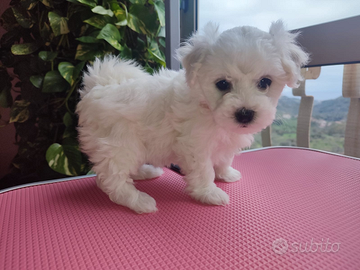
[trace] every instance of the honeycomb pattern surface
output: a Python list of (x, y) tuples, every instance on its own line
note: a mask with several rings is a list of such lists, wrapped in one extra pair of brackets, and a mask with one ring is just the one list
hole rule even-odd
[(167, 169), (163, 175), (157, 179), (136, 181), (137, 188), (155, 197), (159, 211), (153, 214), (138, 215), (126, 208), (112, 203), (104, 193), (97, 188), (94, 177), (28, 187), (10, 191), (0, 194), (0, 269), (360, 269), (360, 161), (340, 156), (303, 149), (274, 148), (245, 153), (235, 158), (233, 166), (241, 171), (243, 178), (235, 183), (216, 183), (230, 195), (230, 204), (226, 206), (212, 206), (199, 204), (184, 193), (185, 184), (181, 176)]

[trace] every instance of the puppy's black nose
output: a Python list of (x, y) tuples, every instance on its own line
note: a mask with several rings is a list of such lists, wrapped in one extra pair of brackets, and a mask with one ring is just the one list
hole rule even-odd
[(242, 124), (247, 124), (251, 122), (253, 120), (255, 113), (253, 110), (249, 110), (245, 108), (241, 108), (235, 112), (235, 117), (237, 121), (238, 122)]

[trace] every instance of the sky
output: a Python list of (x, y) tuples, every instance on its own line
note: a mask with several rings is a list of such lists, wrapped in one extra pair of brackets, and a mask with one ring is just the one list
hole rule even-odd
[[(262, 30), (268, 31), (271, 22), (282, 19), (287, 27), (288, 31), (304, 27), (360, 15), (360, 0), (221, 0), (199, 0), (199, 29), (202, 29), (207, 22), (211, 21), (219, 24), (220, 31), (223, 31), (237, 26), (248, 25), (257, 27)], [(343, 65), (325, 66), (321, 68), (321, 73), (319, 79), (306, 81), (306, 93), (315, 97), (315, 100), (322, 100), (333, 99), (341, 96), (342, 87)], [(283, 95), (292, 97), (292, 90), (287, 87), (283, 90)]]

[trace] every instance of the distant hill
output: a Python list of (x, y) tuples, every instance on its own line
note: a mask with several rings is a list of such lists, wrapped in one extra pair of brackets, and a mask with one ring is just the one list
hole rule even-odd
[(277, 108), (277, 115), (281, 118), (284, 114), (288, 114), (292, 116), (290, 117), (296, 117), (298, 114), (300, 103), (300, 99), (298, 98), (290, 98), (286, 96), (281, 96), (281, 98), (279, 100)]
[[(331, 122), (334, 121), (341, 121), (346, 119), (350, 101), (351, 100), (347, 98), (340, 97), (335, 99), (323, 101), (315, 101), (314, 105), (312, 118), (319, 119)], [(279, 101), (277, 109), (277, 115), (279, 119), (284, 118), (284, 116), (289, 115), (293, 118), (297, 117), (300, 104), (300, 98), (291, 98), (284, 96), (282, 96)]]
[(313, 111), (313, 118), (326, 120), (327, 121), (338, 121), (345, 120), (347, 116), (349, 106), (350, 102), (350, 100), (351, 99), (347, 98), (340, 97), (335, 99), (331, 100), (322, 101), (322, 102), (314, 106)]
[[(332, 100), (320, 101), (314, 101), (314, 105), (310, 131), (310, 147), (313, 148), (338, 153), (344, 153), (344, 136), (346, 123), (344, 120), (346, 119), (349, 105), (349, 99), (341, 97)], [(276, 120), (274, 122), (272, 126), (272, 145), (289, 146), (296, 146), (297, 121), (298, 111), (301, 99), (282, 96), (279, 101)], [(251, 148), (256, 148), (261, 147), (261, 136), (260, 133), (255, 136), (255, 141)]]

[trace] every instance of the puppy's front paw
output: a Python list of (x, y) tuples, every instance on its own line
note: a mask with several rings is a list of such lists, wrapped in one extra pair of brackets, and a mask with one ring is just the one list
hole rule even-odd
[(228, 194), (221, 189), (215, 186), (217, 185), (214, 184), (208, 187), (190, 190), (190, 196), (196, 200), (206, 204), (217, 205), (225, 205), (229, 203), (229, 198)]
[(233, 182), (237, 181), (241, 179), (241, 174), (238, 170), (231, 168), (233, 167), (228, 167), (223, 172), (216, 174), (216, 178), (219, 179), (220, 179), (226, 182)]

